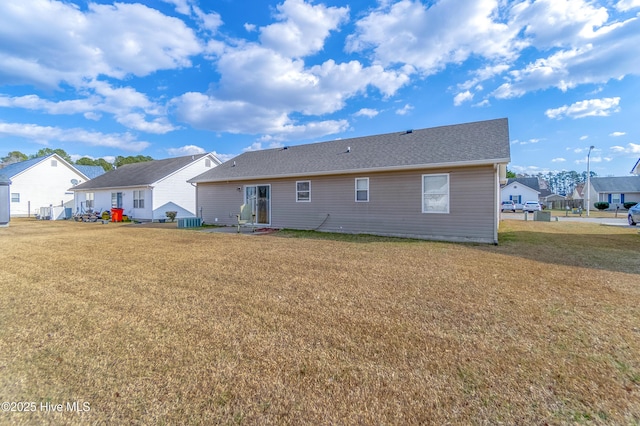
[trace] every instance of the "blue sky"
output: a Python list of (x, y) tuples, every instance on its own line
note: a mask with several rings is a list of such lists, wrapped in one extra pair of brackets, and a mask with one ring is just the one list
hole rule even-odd
[(5, 0), (0, 3), (0, 157), (15, 149), (31, 156), (43, 147), (62, 148), (75, 159), (85, 156), (110, 160), (119, 155), (148, 155), (156, 159), (212, 151), (224, 161), (245, 151), (506, 117), (510, 120), (512, 171), (523, 173), (586, 169), (587, 148), (592, 145), (591, 169), (602, 176), (627, 176), (640, 156), (640, 0), (444, 0), (314, 1), (298, 0), (262, 1), (202, 0), (103, 1)]

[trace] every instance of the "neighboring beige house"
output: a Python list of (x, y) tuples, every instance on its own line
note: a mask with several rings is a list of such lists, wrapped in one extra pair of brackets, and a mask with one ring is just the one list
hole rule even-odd
[(167, 218), (166, 211), (177, 211), (177, 218), (196, 217), (196, 188), (186, 181), (221, 164), (220, 160), (214, 155), (210, 153), (130, 164), (122, 166), (88, 182), (69, 189), (75, 192), (75, 211), (81, 213), (91, 210), (99, 212), (122, 207), (126, 216), (143, 221), (155, 221)]
[(247, 152), (189, 181), (197, 185), (197, 204), (205, 222), (231, 226), (236, 223), (236, 216), (242, 204), (250, 204), (258, 226), (351, 233), (361, 233), (440, 240), (498, 243), (500, 183), (506, 183), (506, 166), (510, 159), (508, 120), (500, 119), (325, 142)]

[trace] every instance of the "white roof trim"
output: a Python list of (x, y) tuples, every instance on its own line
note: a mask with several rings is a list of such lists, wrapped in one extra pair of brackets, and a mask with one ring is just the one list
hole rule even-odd
[(291, 178), (353, 174), (371, 173), (393, 171), (418, 170), (443, 168), (460, 167), (485, 166), (489, 165), (493, 166), (497, 164), (508, 164), (511, 158), (501, 158), (499, 159), (478, 160), (459, 162), (420, 164), (372, 168), (365, 168), (341, 170), (322, 171), (318, 172), (284, 174), (278, 175), (250, 176), (227, 178), (220, 178), (208, 180), (196, 180), (192, 179), (187, 182), (200, 183), (241, 181)]

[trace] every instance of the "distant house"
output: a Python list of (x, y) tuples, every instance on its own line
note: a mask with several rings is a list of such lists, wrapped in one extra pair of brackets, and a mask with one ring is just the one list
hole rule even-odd
[(351, 233), (359, 233), (441, 240), (497, 243), (500, 198), (499, 185), (506, 175), (506, 165), (510, 160), (508, 119), (493, 120), (279, 148), (247, 152), (191, 180), (197, 187), (198, 208), (205, 222), (234, 226), (241, 205), (250, 204), (258, 226)]
[(584, 200), (585, 183), (580, 183), (575, 186), (575, 187), (570, 197), (572, 200), (577, 201), (575, 202)]
[(640, 159), (639, 159), (634, 166), (631, 171), (631, 174), (640, 175)]
[(47, 156), (32, 159), (8, 165), (1, 169), (2, 173), (11, 180), (10, 208), (12, 217), (22, 217), (38, 215), (41, 208), (52, 206), (71, 208), (73, 204), (73, 193), (68, 189), (72, 186), (87, 182), (92, 178), (105, 172), (100, 166), (78, 166), (70, 164), (57, 154), (52, 154)]
[(166, 211), (176, 211), (178, 218), (196, 216), (196, 188), (186, 181), (222, 163), (212, 154), (200, 154), (124, 165), (90, 181), (71, 188), (75, 194), (75, 211), (80, 213), (88, 211), (105, 211), (115, 208), (124, 208), (124, 214), (139, 220), (150, 221), (166, 219)]
[(618, 207), (622, 208), (625, 202), (640, 202), (640, 176), (628, 176), (624, 177), (594, 177), (590, 179), (591, 185), (590, 196), (591, 208), (595, 202), (603, 201), (610, 203), (610, 209), (614, 209)]
[(10, 190), (11, 180), (7, 177), (0, 173), (0, 227), (6, 227), (9, 225), (10, 217)]
[(514, 201), (517, 209), (521, 209), (523, 204), (529, 201), (539, 201), (540, 190), (538, 178), (534, 177), (532, 178), (509, 178), (506, 185), (501, 188), (501, 201)]

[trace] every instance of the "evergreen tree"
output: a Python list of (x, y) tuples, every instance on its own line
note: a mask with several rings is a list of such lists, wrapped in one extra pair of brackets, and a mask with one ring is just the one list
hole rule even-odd
[(1, 158), (0, 161), (0, 167), (3, 167), (10, 164), (27, 160), (29, 157), (25, 154), (19, 151), (11, 151), (13, 152), (9, 152), (6, 156)]
[(64, 150), (59, 148), (57, 149), (46, 148), (42, 148), (35, 154), (30, 157), (31, 158), (36, 158), (48, 156), (53, 154), (57, 154), (58, 155), (66, 161), (71, 164), (73, 164), (73, 162), (71, 158)]

